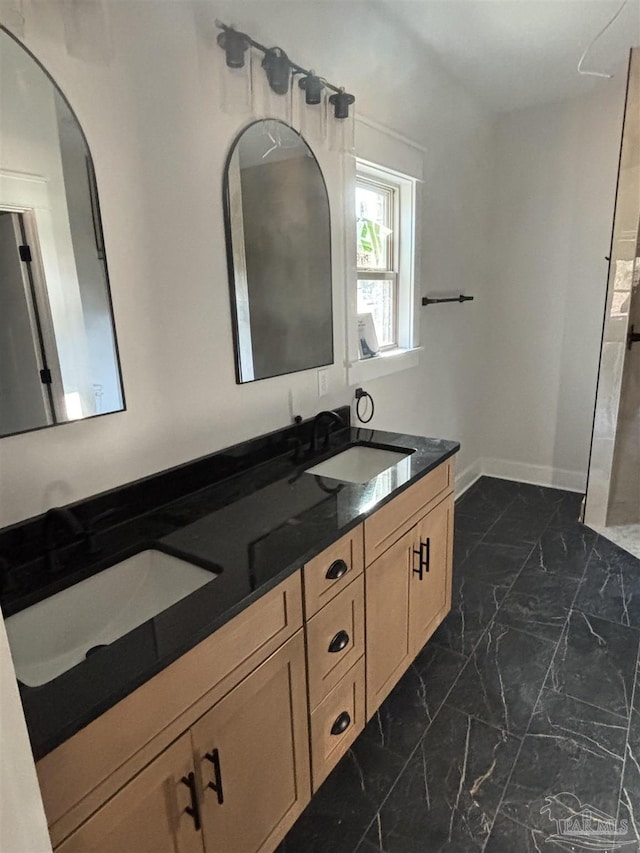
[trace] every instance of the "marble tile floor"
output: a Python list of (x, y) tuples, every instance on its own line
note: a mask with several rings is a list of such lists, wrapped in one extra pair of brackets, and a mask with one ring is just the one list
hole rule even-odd
[(608, 539), (638, 558), (640, 558), (640, 523), (638, 524), (632, 524), (618, 525), (606, 527), (593, 527), (599, 534)]
[[(581, 496), (569, 492), (483, 477), (456, 503), (453, 610), (316, 795), (276, 853), (514, 853), (563, 850), (640, 851), (640, 694), (638, 656), (640, 637), (640, 561), (577, 521)], [(598, 825), (608, 832), (617, 828), (621, 834), (584, 838), (563, 835), (558, 820), (581, 814), (585, 806), (599, 819), (616, 818), (615, 826)]]

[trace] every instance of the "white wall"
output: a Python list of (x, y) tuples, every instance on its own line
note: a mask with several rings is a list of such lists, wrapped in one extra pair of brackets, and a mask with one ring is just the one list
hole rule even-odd
[(491, 340), (491, 357), (485, 375), (485, 468), (493, 473), (579, 489), (585, 484), (591, 435), (607, 279), (607, 260), (610, 244), (626, 77), (621, 75), (603, 85), (595, 95), (511, 113), (500, 118), (495, 125), (491, 240), (492, 260), (487, 333)]
[(11, 660), (4, 622), (0, 611), (0, 754), (3, 758), (0, 762), (0, 850), (4, 853), (46, 853), (51, 850), (48, 832), (19, 695)]
[[(353, 90), (360, 112), (426, 145), (424, 236), (418, 286), (425, 292), (463, 287), (481, 296), (485, 283), (486, 234), (484, 209), (489, 185), (489, 118), (467, 93), (430, 59), (425, 48), (366, 6), (336, 2), (238, 2), (210, 5), (196, 17), (190, 4), (155, 1), (105, 4), (111, 28), (85, 29), (61, 2), (25, 6), (27, 44), (47, 67), (70, 100), (87, 135), (95, 161), (128, 411), (0, 441), (0, 525), (7, 524), (223, 447), (289, 422), (291, 394), (294, 411), (308, 417), (320, 408), (350, 401), (353, 392), (344, 384), (344, 328), (339, 326), (329, 396), (318, 400), (315, 371), (237, 387), (234, 377), (221, 196), (222, 166), (239, 121), (221, 113), (211, 60), (214, 16), (236, 23), (264, 42), (280, 44), (291, 56)], [(371, 383), (379, 426), (460, 439), (463, 443), (462, 468), (476, 461), (480, 445), (478, 366), (484, 362), (483, 299), (470, 305), (446, 307), (422, 317), (423, 355), (419, 369)], [(77, 58), (92, 52), (100, 59), (92, 64)], [(364, 14), (368, 39), (361, 39)]]

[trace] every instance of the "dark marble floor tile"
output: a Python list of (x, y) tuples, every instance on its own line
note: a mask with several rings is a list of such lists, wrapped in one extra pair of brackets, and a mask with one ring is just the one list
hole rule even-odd
[(569, 817), (584, 806), (590, 806), (607, 815), (615, 817), (623, 763), (619, 758), (607, 756), (578, 746), (572, 739), (550, 737), (546, 734), (527, 734), (499, 811), (506, 816), (543, 833), (555, 833), (555, 820)]
[(582, 501), (584, 496), (582, 493), (569, 492), (565, 492), (562, 501), (558, 504), (557, 509), (552, 518), (550, 524), (552, 526), (562, 526), (566, 524), (577, 524), (580, 517)]
[(579, 524), (564, 527), (553, 528), (549, 527), (536, 543), (532, 552), (525, 565), (525, 570), (532, 568), (554, 574), (560, 574), (578, 578), (582, 577), (598, 535), (588, 527)]
[(536, 529), (540, 532), (557, 512), (565, 494), (556, 490), (538, 486), (522, 485), (518, 495), (506, 510), (505, 515), (513, 521), (520, 520), (523, 524), (523, 531), (531, 536)]
[(484, 537), (484, 542), (515, 546), (532, 545), (538, 540), (547, 527), (550, 515), (539, 511), (532, 512), (526, 509), (520, 514), (513, 514), (510, 509), (502, 515), (489, 530)]
[(640, 841), (640, 714), (634, 709), (630, 721), (629, 734), (625, 757), (625, 766), (620, 796), (620, 804), (619, 819), (626, 819), (634, 831), (634, 836), (639, 843)]
[(370, 840), (368, 832), (367, 836), (362, 840), (361, 844), (357, 848), (356, 853), (385, 853), (377, 844)]
[(454, 576), (454, 587), (452, 599), (452, 609), (433, 635), (431, 642), (459, 653), (468, 656), (495, 615), (504, 591), (483, 583)]
[(455, 522), (455, 533), (466, 536), (476, 536), (481, 538), (488, 532), (499, 516), (499, 514), (488, 516), (473, 514), (466, 514), (461, 510), (456, 507)]
[(418, 655), (398, 684), (371, 719), (361, 736), (361, 740), (370, 741), (406, 759), (410, 754), (436, 715), (442, 703), (466, 661), (465, 656), (430, 642)]
[(548, 686), (558, 691), (628, 718), (630, 707), (640, 632), (572, 609), (552, 664)]
[(464, 495), (457, 503), (456, 508), (458, 513), (468, 516), (473, 516), (486, 520), (495, 521), (498, 516), (503, 512), (510, 501), (506, 501), (499, 496), (487, 493), (478, 488)]
[(557, 641), (561, 634), (579, 584), (579, 580), (558, 574), (551, 574), (539, 569), (530, 569), (521, 572), (500, 606), (498, 618), (502, 623), (543, 638)]
[(339, 853), (352, 853), (401, 770), (406, 761), (391, 751), (359, 738), (351, 749), (323, 784), (285, 839), (282, 853), (325, 853), (329, 850)]
[(487, 544), (484, 539), (471, 553), (467, 559), (457, 569), (457, 576), (471, 579), (502, 588), (506, 592), (519, 573), (530, 552), (530, 546), (515, 546), (496, 544)]
[(568, 848), (557, 844), (549, 839), (549, 836), (540, 831), (522, 825), (506, 817), (499, 810), (483, 853), (542, 853), (547, 850), (554, 851), (564, 850), (566, 852)]
[(510, 480), (486, 476), (483, 476), (474, 484), (475, 490), (479, 493), (486, 499), (494, 499), (501, 505), (505, 507), (517, 497), (521, 492), (523, 484), (517, 481)]
[(637, 567), (631, 567), (628, 562), (615, 560), (606, 562), (593, 556), (591, 557), (575, 602), (575, 607), (583, 612), (636, 628), (640, 627), (640, 572)]
[(593, 557), (606, 563), (613, 565), (622, 565), (631, 573), (635, 571), (636, 573), (640, 572), (640, 559), (639, 559), (607, 538), (602, 536), (598, 536), (593, 549)]
[(531, 507), (556, 508), (566, 500), (572, 493), (559, 489), (551, 487), (525, 483), (518, 483), (518, 490), (517, 499), (520, 504)]
[(627, 719), (570, 697), (545, 688), (538, 701), (528, 729), (529, 734), (540, 735), (551, 739), (571, 741), (575, 745), (604, 758), (616, 758), (622, 762), (624, 755), (627, 732)]
[(446, 850), (455, 853), (479, 852), (483, 847), (518, 750), (519, 741), (505, 733), (457, 711), (445, 704), (402, 773), (367, 835), (367, 841), (388, 853), (439, 853)]
[(448, 697), (447, 703), (492, 725), (515, 734), (524, 734), (541, 688), (544, 682), (555, 647), (555, 643), (513, 630), (496, 621), (488, 630), (474, 651)]
[(482, 534), (478, 533), (468, 533), (456, 531), (454, 537), (454, 567), (460, 566), (467, 558), (476, 546), (478, 545), (482, 538)]

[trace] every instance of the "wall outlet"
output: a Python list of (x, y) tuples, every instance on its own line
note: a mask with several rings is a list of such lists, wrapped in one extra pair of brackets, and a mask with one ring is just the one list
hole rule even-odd
[(329, 390), (329, 372), (327, 369), (318, 370), (317, 376), (318, 380), (318, 396), (322, 397), (327, 395)]

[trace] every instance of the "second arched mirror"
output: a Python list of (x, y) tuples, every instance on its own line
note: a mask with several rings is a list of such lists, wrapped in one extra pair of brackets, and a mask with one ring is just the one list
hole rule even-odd
[(333, 362), (332, 286), (329, 200), (323, 175), (311, 149), (297, 132), (278, 120), (264, 120), (250, 125), (236, 138), (227, 162), (224, 184), (225, 218), (237, 381), (242, 383), (326, 365)]

